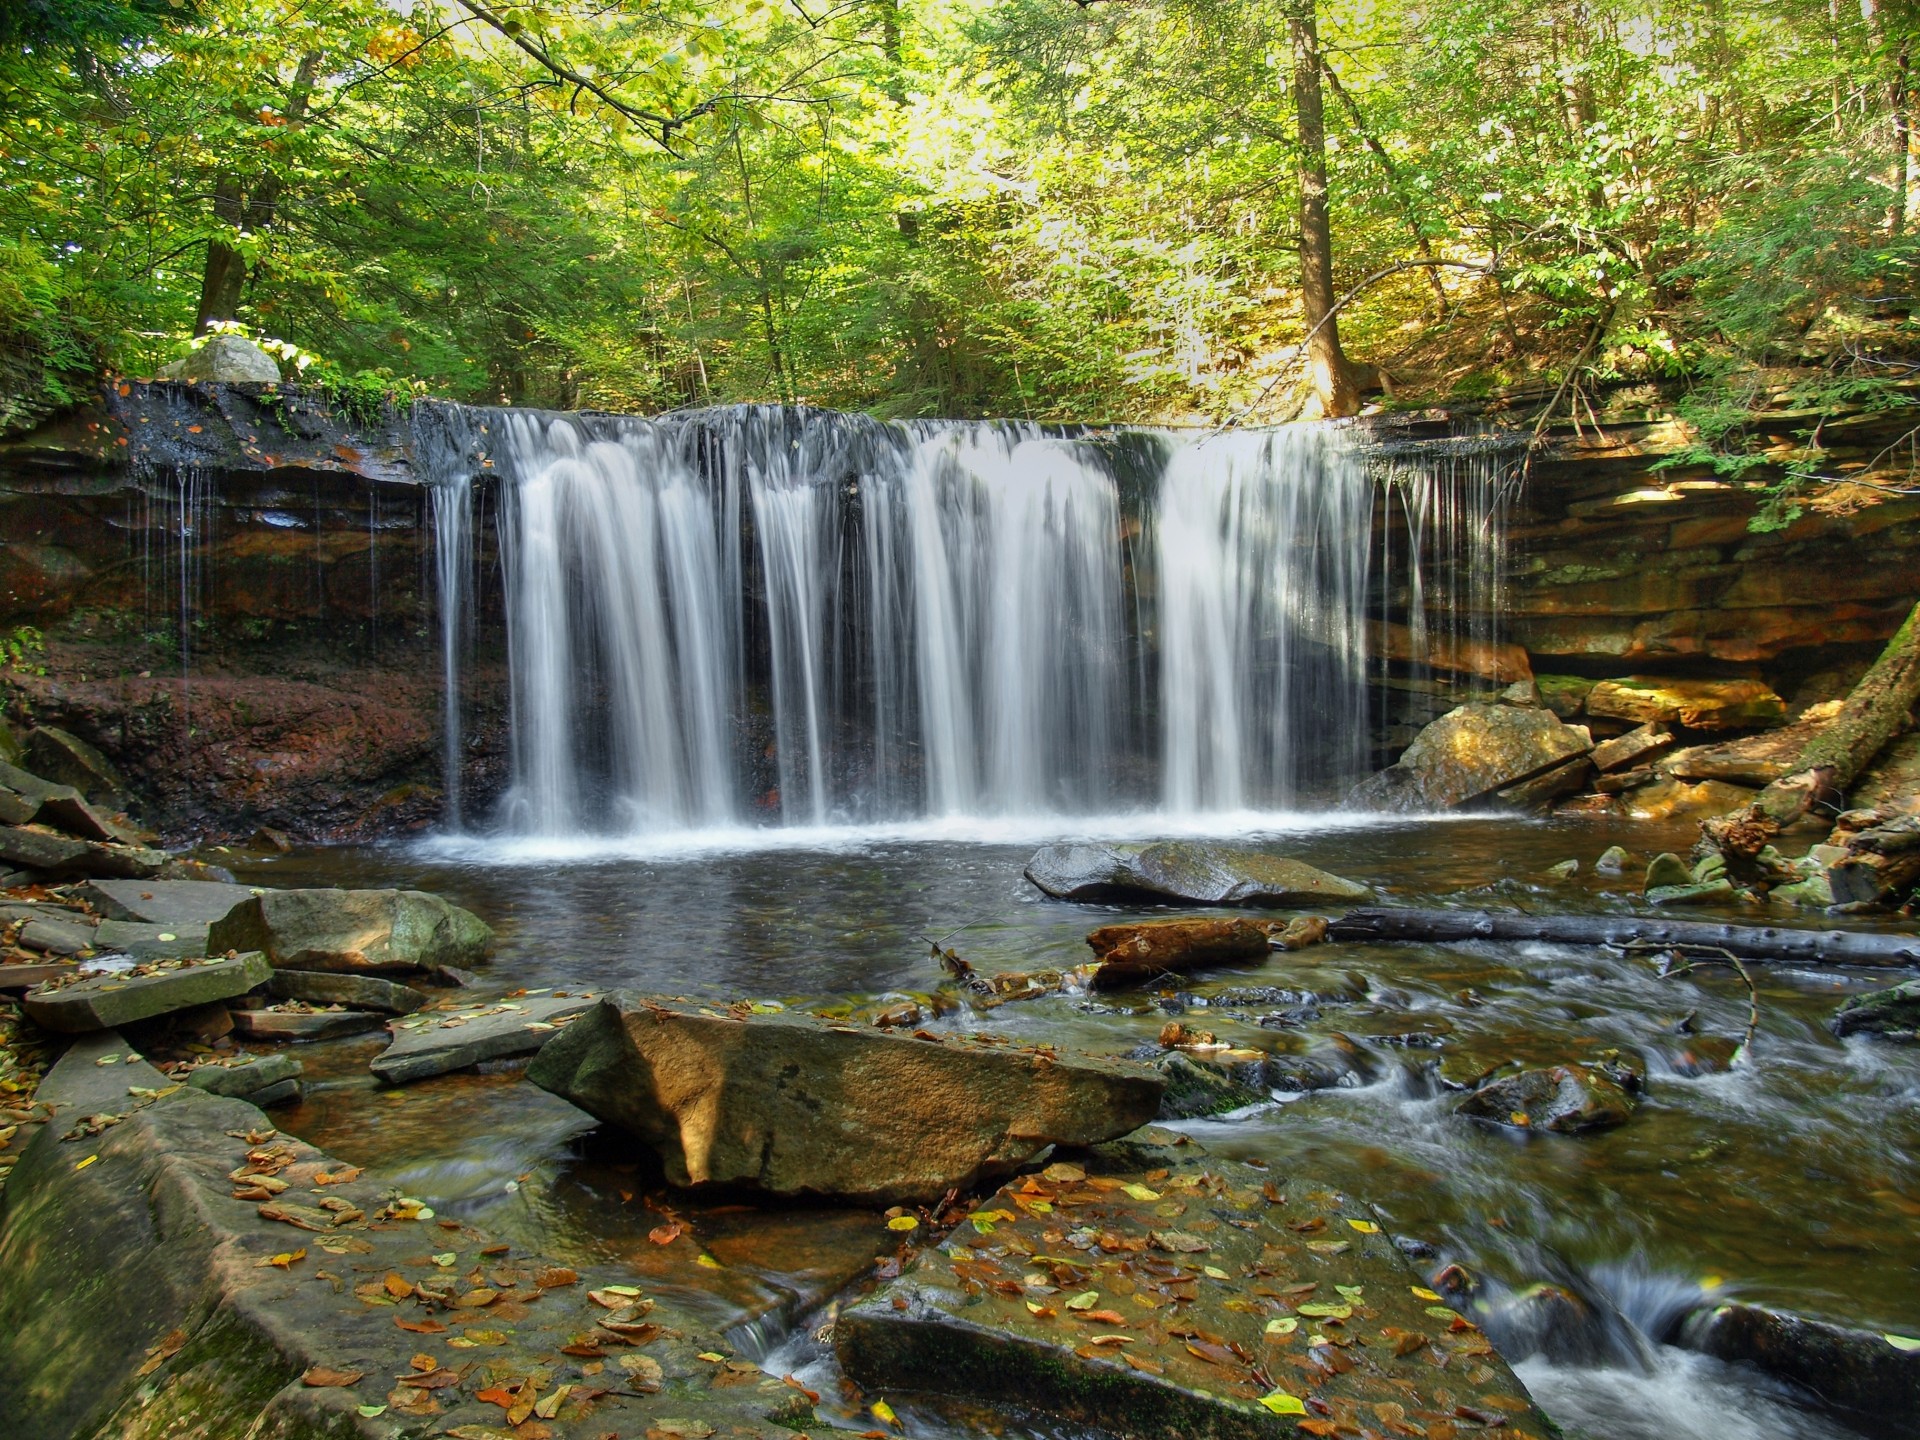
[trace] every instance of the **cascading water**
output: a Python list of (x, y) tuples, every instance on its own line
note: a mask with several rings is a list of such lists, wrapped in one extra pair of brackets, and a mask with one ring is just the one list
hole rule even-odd
[[(507, 832), (532, 837), (665, 835), (738, 826), (1089, 818), (1127, 813), (1220, 818), (1331, 799), (1365, 768), (1370, 566), (1377, 490), (1353, 441), (1329, 426), (1191, 437), (1171, 432), (1083, 432), (1009, 423), (887, 422), (809, 410), (745, 407), (650, 419), (471, 411), (464, 434), (493, 432), (510, 677), (513, 775), (501, 818)], [(428, 457), (447, 479), (434, 511), (447, 613), (471, 607), (472, 505), (455, 445)], [(1486, 496), (1441, 476), (1418, 499), (1422, 525), (1472, 526)], [(446, 628), (448, 693), (459, 689), (461, 625)], [(449, 770), (458, 770), (457, 706), (450, 704)]]

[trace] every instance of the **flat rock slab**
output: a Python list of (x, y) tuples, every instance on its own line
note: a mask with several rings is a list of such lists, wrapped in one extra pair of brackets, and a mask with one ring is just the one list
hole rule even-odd
[(339, 1005), (400, 1015), (412, 1014), (426, 1004), (428, 997), (417, 989), (373, 975), (276, 969), (269, 983), (270, 993), (279, 999), (299, 1000), (322, 1005)]
[(96, 947), (97, 941), (95, 930), (87, 925), (61, 920), (38, 918), (23, 924), (17, 936), (17, 944), (40, 953), (64, 956), (75, 956), (88, 953)]
[(435, 895), (420, 891), (303, 889), (263, 891), (250, 897), (212, 925), (208, 941), (209, 952), (261, 949), (276, 968), (367, 973), (429, 970), (439, 965), (468, 963), (485, 955), (493, 933), (479, 918)]
[(597, 1003), (597, 994), (525, 997), (450, 1010), (428, 1012), (394, 1024), (392, 1045), (370, 1063), (375, 1076), (388, 1084), (402, 1084), (471, 1067), (489, 1061), (534, 1054), (560, 1033), (560, 1028)]
[(108, 1029), (238, 996), (265, 982), (271, 973), (264, 956), (254, 953), (228, 958), (205, 958), (195, 961), (162, 961), (128, 971), (95, 976), (55, 989), (44, 988), (28, 993), (22, 1004), (27, 1014), (46, 1029), (72, 1034)]
[(1124, 1134), (1155, 1118), (1166, 1079), (1149, 1067), (1066, 1052), (1025, 1050), (980, 1039), (897, 1034), (792, 1012), (756, 1013), (744, 1003), (726, 1010), (617, 992), (579, 1017), (535, 1058), (528, 1080), (639, 1138), (659, 1155), (670, 1183), (740, 1185), (777, 1194), (835, 1196), (861, 1203), (927, 1202), (1010, 1171), (1051, 1143), (1087, 1144)]
[(264, 1041), (313, 1041), (336, 1038), (381, 1029), (387, 1018), (378, 1012), (346, 1010), (293, 1011), (261, 1009), (233, 1011), (234, 1032), (245, 1038)]
[(22, 993), (44, 984), (78, 974), (81, 967), (75, 962), (49, 962), (0, 965), (0, 992)]
[[(127, 1082), (168, 1088), (141, 1067), (97, 1066), (87, 1050), (85, 1040), (46, 1079), (65, 1110), (77, 1088), (116, 1084), (117, 1098), (92, 1088), (73, 1109), (124, 1115), (98, 1134), (62, 1142), (62, 1123), (42, 1126), (14, 1169), (0, 1223), (0, 1335), (0, 1394), (7, 1396), (7, 1434), (24, 1437), (270, 1435), (289, 1440), (392, 1440), (396, 1435), (527, 1436), (588, 1440), (606, 1435), (785, 1440), (813, 1419), (803, 1394), (738, 1357), (712, 1323), (640, 1290), (641, 1279), (623, 1265), (565, 1263), (514, 1247), (464, 1223), (445, 1228), (418, 1202), (395, 1203), (390, 1183), (283, 1135), (252, 1105), (182, 1087), (129, 1108)], [(510, 1411), (543, 1403), (550, 1414), (515, 1431)]]
[(0, 860), (21, 868), (58, 874), (104, 877), (143, 877), (157, 874), (170, 858), (164, 852), (141, 847), (82, 840), (45, 829), (0, 825)]
[(1086, 942), (1098, 958), (1088, 982), (1095, 990), (1139, 983), (1171, 971), (1187, 971), (1211, 964), (1264, 960), (1270, 951), (1268, 926), (1252, 919), (1191, 918), (1174, 920), (1145, 921), (1099, 927), (1087, 935)]
[(837, 1318), (833, 1340), (846, 1373), (872, 1392), (916, 1392), (970, 1401), (1005, 1395), (1059, 1420), (1129, 1437), (1192, 1436), (1240, 1440), (1297, 1435), (1296, 1420), (1331, 1421), (1330, 1434), (1435, 1433), (1430, 1427), (1496, 1424), (1506, 1440), (1535, 1440), (1556, 1433), (1479, 1329), (1447, 1308), (1407, 1266), (1368, 1208), (1297, 1176), (1279, 1183), (1260, 1170), (1179, 1147), (1122, 1142), (1004, 1186), (937, 1249), (922, 1250), (902, 1275)]
[(185, 1075), (185, 1083), (194, 1088), (218, 1095), (244, 1097), (286, 1081), (295, 1080), (304, 1072), (301, 1062), (283, 1054), (248, 1057), (238, 1063), (209, 1062), (197, 1066)]
[(207, 881), (144, 881), (102, 879), (88, 882), (76, 892), (104, 918), (170, 927), (205, 927), (222, 918), (237, 905), (254, 897), (259, 891), (245, 886)]
[(203, 925), (171, 926), (118, 920), (103, 920), (94, 932), (94, 942), (97, 948), (127, 954), (139, 960), (206, 955), (207, 926)]
[(1198, 842), (1171, 841), (1144, 843), (1068, 843), (1048, 846), (1035, 853), (1025, 869), (1026, 878), (1051, 897), (1076, 900), (1139, 900), (1196, 904), (1277, 907), (1358, 901), (1370, 895), (1367, 888), (1293, 859)]

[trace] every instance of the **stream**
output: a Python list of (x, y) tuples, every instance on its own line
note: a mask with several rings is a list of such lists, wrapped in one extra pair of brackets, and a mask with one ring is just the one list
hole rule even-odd
[[(1846, 995), (1890, 981), (1883, 975), (1755, 965), (1759, 1024), (1750, 1053), (1728, 1069), (1694, 1064), (1715, 1037), (1744, 1037), (1750, 996), (1726, 969), (1662, 977), (1652, 959), (1550, 944), (1330, 945), (1196, 974), (1179, 994), (1056, 995), (928, 1022), (1117, 1054), (1152, 1043), (1168, 1020), (1338, 1075), (1338, 1083), (1181, 1128), (1213, 1149), (1370, 1200), (1430, 1277), (1454, 1263), (1475, 1279), (1470, 1305), (1555, 1421), (1595, 1440), (1851, 1436), (1810, 1402), (1752, 1373), (1662, 1344), (1688, 1309), (1733, 1298), (1872, 1330), (1920, 1335), (1920, 1073), (1911, 1050), (1832, 1039), (1824, 1022)], [(1064, 968), (1090, 958), (1082, 936), (1127, 909), (1050, 901), (1020, 875), (1041, 832), (974, 826), (711, 832), (654, 852), (552, 842), (435, 841), (247, 859), (209, 852), (254, 884), (424, 887), (476, 911), (500, 938), (475, 996), (516, 989), (608, 987), (819, 1007), (930, 993), (941, 979), (923, 936), (943, 937), (981, 971)], [(743, 1350), (834, 1394), (821, 1305), (875, 1256), (871, 1217), (828, 1207), (753, 1208), (666, 1193), (614, 1138), (507, 1067), (380, 1091), (364, 1067), (381, 1042), (361, 1039), (304, 1047), (310, 1094), (279, 1123), (332, 1153), (374, 1167), (414, 1197), (558, 1253), (624, 1261), (650, 1286), (733, 1328)], [(1641, 868), (1657, 848), (1685, 849), (1695, 827), (1489, 819), (1407, 822), (1320, 815), (1250, 817), (1232, 833), (1374, 886), (1383, 902), (1599, 911), (1635, 908)], [(1649, 1081), (1640, 1110), (1622, 1127), (1576, 1138), (1494, 1129), (1455, 1116), (1456, 1082), (1509, 1059), (1551, 1064), (1618, 1048), (1640, 1059)], [(1580, 1323), (1541, 1330), (1515, 1319), (1503, 1301), (1540, 1283), (1570, 1294)], [(647, 1239), (665, 1215), (685, 1222), (699, 1244), (662, 1246)], [(983, 1432), (902, 1407), (912, 1434)], [(1595, 875), (1592, 861), (1616, 841), (1634, 854), (1625, 875)], [(1572, 881), (1553, 882), (1547, 867), (1569, 857), (1582, 863)], [(1234, 997), (1255, 985), (1289, 993)]]

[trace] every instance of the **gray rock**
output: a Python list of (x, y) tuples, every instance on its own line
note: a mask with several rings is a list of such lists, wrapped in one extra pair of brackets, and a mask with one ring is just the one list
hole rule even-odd
[(1025, 869), (1026, 879), (1054, 898), (1085, 900), (1129, 899), (1172, 900), (1197, 904), (1275, 907), (1358, 900), (1368, 897), (1369, 889), (1293, 859), (1197, 842), (1171, 841), (1147, 843), (1072, 843), (1051, 845), (1036, 852)]
[(44, 954), (75, 956), (88, 953), (96, 947), (96, 931), (84, 925), (51, 919), (35, 919), (21, 927), (17, 942), (25, 948)]
[(169, 860), (164, 852), (133, 846), (86, 841), (45, 830), (19, 827), (0, 827), (0, 860), (28, 869), (64, 875), (115, 877), (142, 877), (157, 873)]
[(1562, 881), (1574, 878), (1579, 873), (1579, 863), (1577, 859), (1568, 858), (1549, 867), (1547, 873), (1553, 880)]
[(264, 1041), (313, 1041), (338, 1038), (380, 1029), (386, 1022), (386, 1015), (374, 1012), (342, 1010), (293, 1011), (269, 1009), (233, 1011), (235, 1033), (249, 1039)]
[(252, 341), (238, 335), (213, 335), (201, 346), (160, 369), (158, 378), (219, 383), (248, 383), (277, 384), (281, 378), (279, 366), (268, 354)]
[[(1052, 1144), (1088, 1145), (1126, 1133), (1155, 1118), (1167, 1081), (1150, 1067), (1063, 1052), (1040, 1053), (959, 1038), (931, 1040), (826, 1021), (796, 1012), (754, 1014), (744, 1006), (725, 1012), (618, 991), (577, 1018), (537, 1055), (527, 1079), (640, 1139), (659, 1156), (670, 1184), (749, 1186), (772, 1194), (836, 1196), (862, 1203), (925, 1203), (1012, 1171)], [(875, 1143), (875, 1136), (895, 1136), (911, 1143)]]
[(391, 1046), (370, 1063), (375, 1076), (387, 1084), (402, 1084), (496, 1060), (533, 1054), (560, 1033), (559, 1026), (597, 1003), (597, 996), (583, 995), (530, 997), (446, 1011), (431, 1011), (394, 1024)]
[(14, 963), (0, 964), (0, 992), (20, 994), (51, 981), (64, 979), (79, 972), (80, 967), (71, 961), (50, 963)]
[(1649, 904), (1657, 906), (1724, 903), (1736, 899), (1737, 891), (1730, 881), (1723, 877), (1711, 881), (1668, 886), (1657, 886), (1645, 892), (1645, 898)]
[(234, 907), (262, 893), (259, 889), (233, 884), (186, 880), (161, 880), (141, 881), (101, 879), (83, 884), (76, 894), (108, 919), (156, 925), (175, 930), (195, 926), (206, 927), (228, 914)]
[(1839, 1007), (1830, 1023), (1833, 1033), (1839, 1037), (1862, 1034), (1884, 1039), (1911, 1042), (1920, 1037), (1920, 980), (1909, 980), (1885, 990), (1854, 996)]
[(1175, 1052), (1152, 1063), (1166, 1077), (1167, 1087), (1161, 1099), (1158, 1118), (1162, 1120), (1190, 1119), (1222, 1114), (1269, 1100), (1268, 1093), (1240, 1082), (1217, 1067)]
[(63, 1033), (74, 1034), (118, 1027), (148, 1018), (236, 997), (265, 982), (271, 973), (265, 957), (256, 952), (229, 958), (206, 959), (196, 962), (158, 962), (167, 967), (145, 975), (111, 973), (86, 979), (57, 990), (30, 992), (22, 1003), (28, 1015), (43, 1027)]
[(246, 1058), (242, 1063), (224, 1064), (216, 1062), (199, 1065), (187, 1074), (186, 1083), (194, 1088), (220, 1095), (244, 1097), (300, 1076), (304, 1068), (301, 1062), (284, 1053)]
[(242, 1097), (250, 1104), (263, 1109), (272, 1106), (300, 1099), (302, 1094), (301, 1083), (296, 1079), (286, 1079)]
[(438, 965), (466, 963), (483, 956), (493, 934), (479, 918), (435, 895), (417, 891), (304, 889), (265, 891), (240, 904), (209, 928), (209, 952), (261, 949), (277, 968), (317, 971), (379, 972), (429, 970)]
[(1628, 1086), (1637, 1087), (1638, 1079), (1622, 1066), (1569, 1064), (1522, 1072), (1493, 1081), (1466, 1097), (1456, 1109), (1467, 1117), (1504, 1126), (1571, 1134), (1615, 1126), (1630, 1118), (1638, 1102)]
[(1490, 801), (1479, 802), (1494, 808), (1527, 814), (1540, 813), (1555, 800), (1582, 790), (1593, 773), (1591, 765), (1584, 755), (1576, 757), (1530, 778), (1496, 791)]
[(1805, 1388), (1836, 1408), (1870, 1422), (1858, 1429), (1890, 1436), (1912, 1433), (1913, 1416), (1920, 1410), (1920, 1351), (1899, 1349), (1882, 1333), (1845, 1327), (1749, 1305), (1733, 1304), (1695, 1311), (1680, 1326), (1678, 1344), (1729, 1362), (1749, 1364), (1770, 1376)]
[(1568, 763), (1586, 755), (1593, 745), (1586, 730), (1564, 724), (1549, 708), (1532, 709), (1492, 704), (1468, 704), (1449, 712), (1424, 728), (1395, 765), (1357, 786), (1351, 800), (1369, 808), (1407, 812), (1434, 811), (1468, 806), (1554, 770), (1564, 784)]
[(1650, 722), (1626, 733), (1596, 745), (1591, 756), (1595, 768), (1604, 773), (1628, 769), (1644, 764), (1669, 749), (1674, 744), (1674, 737), (1664, 726)]
[(1670, 852), (1662, 852), (1648, 864), (1643, 885), (1644, 891), (1693, 884), (1693, 875), (1686, 863), (1677, 855)]
[(337, 1005), (401, 1015), (412, 1014), (426, 1003), (427, 997), (418, 990), (372, 975), (283, 969), (276, 969), (269, 985), (270, 992), (276, 999), (299, 1000), (321, 1005)]
[(21, 825), (31, 822), (39, 813), (39, 803), (10, 789), (0, 788), (0, 823), (11, 825)]
[(92, 803), (108, 805), (116, 809), (124, 808), (129, 792), (127, 783), (114, 766), (97, 749), (64, 730), (42, 725), (28, 733), (23, 748), (25, 765), (32, 772), (58, 785), (71, 786)]
[(206, 954), (207, 927), (203, 925), (173, 927), (116, 920), (103, 920), (95, 931), (96, 948), (127, 954), (140, 961), (153, 959)]
[(76, 793), (56, 794), (41, 801), (35, 816), (38, 823), (48, 825), (80, 838), (124, 845), (141, 846), (145, 843), (140, 834), (102, 814)]

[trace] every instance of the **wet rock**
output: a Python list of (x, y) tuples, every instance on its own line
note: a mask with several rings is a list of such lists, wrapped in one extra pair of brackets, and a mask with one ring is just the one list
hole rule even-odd
[(938, 1250), (925, 1249), (911, 1269), (838, 1315), (833, 1340), (846, 1374), (871, 1391), (924, 1393), (970, 1400), (1009, 1394), (1047, 1419), (1044, 1429), (1091, 1427), (1109, 1435), (1254, 1440), (1295, 1433), (1285, 1414), (1326, 1417), (1329, 1433), (1368, 1433), (1387, 1415), (1471, 1413), (1499, 1417), (1508, 1440), (1554, 1434), (1477, 1326), (1429, 1314), (1413, 1288), (1421, 1284), (1368, 1209), (1297, 1176), (1282, 1186), (1264, 1172), (1184, 1147), (1116, 1144), (1007, 1185), (974, 1213), (994, 1218)]
[(240, 1097), (247, 1103), (262, 1109), (295, 1101), (301, 1098), (302, 1092), (300, 1082), (295, 1079), (286, 1079)]
[(1901, 903), (1920, 883), (1920, 812), (1894, 816), (1844, 836), (1845, 855), (1827, 867), (1826, 876), (1836, 903), (1867, 903), (1889, 905)]
[(1635, 788), (1620, 799), (1619, 810), (1633, 819), (1657, 820), (1696, 815), (1721, 815), (1745, 808), (1756, 798), (1758, 791), (1717, 781), (1707, 781), (1691, 784), (1663, 776)]
[(1694, 882), (1692, 872), (1681, 857), (1671, 852), (1662, 852), (1648, 864), (1642, 890), (1650, 891), (1655, 889), (1689, 885)]
[(82, 840), (43, 828), (0, 827), (0, 859), (11, 865), (55, 875), (114, 877), (141, 877), (156, 874), (168, 859), (164, 852), (139, 847)]
[(287, 832), (270, 826), (262, 826), (255, 830), (247, 842), (251, 848), (269, 853), (290, 854), (295, 848), (293, 839)]
[(1292, 1093), (1308, 1093), (1322, 1089), (1355, 1088), (1371, 1083), (1381, 1075), (1380, 1065), (1368, 1051), (1349, 1036), (1335, 1032), (1324, 1037), (1308, 1052), (1295, 1055), (1276, 1054), (1267, 1059), (1264, 1076), (1266, 1088)]
[(269, 982), (269, 992), (278, 999), (303, 1001), (318, 1005), (335, 1005), (402, 1015), (412, 1014), (426, 1003), (427, 997), (418, 990), (373, 975), (304, 971), (281, 968), (275, 970)]
[(1651, 888), (1645, 892), (1645, 898), (1649, 904), (1657, 906), (1728, 903), (1736, 900), (1740, 894), (1729, 880), (1723, 877), (1709, 881)]
[(186, 1074), (185, 1082), (194, 1088), (218, 1095), (244, 1098), (254, 1093), (299, 1077), (304, 1068), (301, 1062), (284, 1053), (261, 1056), (247, 1056), (232, 1062), (212, 1061), (198, 1065)]
[(129, 793), (127, 782), (101, 752), (68, 732), (51, 726), (40, 726), (28, 733), (23, 746), (24, 768), (59, 785), (70, 786), (90, 802), (120, 809), (126, 805)]
[(234, 1029), (240, 1035), (250, 1040), (284, 1042), (333, 1039), (380, 1029), (386, 1022), (386, 1015), (368, 1011), (296, 1009), (283, 1006), (279, 1008), (239, 1010), (234, 1011)]
[(1622, 846), (1614, 845), (1605, 850), (1594, 864), (1595, 873), (1613, 875), (1624, 873), (1629, 860), (1628, 852)]
[(1635, 676), (1600, 682), (1586, 698), (1586, 713), (1641, 723), (1675, 723), (1691, 729), (1733, 729), (1771, 727), (1785, 723), (1786, 703), (1761, 681), (1744, 679), (1687, 679)]
[(1141, 983), (1173, 971), (1187, 971), (1213, 964), (1265, 959), (1270, 951), (1267, 926), (1251, 919), (1188, 918), (1175, 920), (1147, 921), (1104, 926), (1089, 933), (1085, 941), (1099, 958), (1088, 977), (1091, 988), (1102, 989)]
[(1661, 1058), (1675, 1074), (1690, 1078), (1725, 1073), (1731, 1070), (1742, 1052), (1744, 1042), (1734, 1037), (1710, 1034), (1683, 1037), (1677, 1047), (1665, 1051)]
[(1269, 931), (1271, 946), (1285, 952), (1293, 952), (1323, 943), (1328, 935), (1328, 922), (1324, 917), (1316, 915), (1306, 915), (1291, 920), (1276, 933)]
[(1831, 1405), (1871, 1422), (1862, 1428), (1892, 1436), (1910, 1434), (1914, 1414), (1920, 1410), (1920, 1350), (1896, 1346), (1886, 1334), (1843, 1327), (1783, 1312), (1736, 1304), (1696, 1311), (1681, 1324), (1677, 1343), (1721, 1360), (1750, 1364), (1766, 1374), (1807, 1388)]
[(105, 919), (94, 931), (96, 948), (126, 954), (138, 960), (205, 955), (207, 927), (203, 925), (177, 927)]
[(1801, 880), (1773, 887), (1767, 894), (1768, 903), (1794, 907), (1826, 909), (1837, 902), (1827, 876), (1824, 871), (1812, 874)]
[(1644, 764), (1673, 746), (1673, 735), (1665, 727), (1656, 723), (1648, 723), (1619, 736), (1596, 745), (1591, 758), (1596, 769), (1604, 773), (1627, 769)]
[(619, 992), (582, 1015), (535, 1057), (528, 1079), (638, 1138), (659, 1154), (671, 1183), (742, 1185), (781, 1195), (832, 1195), (869, 1203), (925, 1203), (1014, 1169), (1049, 1144), (1090, 1144), (1134, 1130), (1155, 1116), (1166, 1079), (1148, 1067), (1067, 1053), (1022, 1050), (957, 1037), (942, 1041), (839, 1025), (797, 1013), (755, 1014), (745, 1005), (722, 1011)]
[(230, 958), (157, 962), (143, 974), (132, 972), (97, 975), (57, 989), (35, 990), (22, 1003), (28, 1015), (47, 1029), (74, 1034), (113, 1028), (167, 1013), (239, 996), (267, 980), (271, 971), (263, 955), (250, 953)]
[(1195, 842), (1176, 841), (1145, 843), (1077, 843), (1050, 845), (1035, 853), (1025, 869), (1026, 878), (1051, 897), (1078, 900), (1168, 900), (1195, 904), (1281, 907), (1363, 899), (1370, 893), (1366, 887), (1284, 857)]
[(236, 906), (262, 892), (236, 884), (186, 880), (157, 880), (146, 881), (95, 879), (79, 887), (76, 895), (106, 919), (157, 925), (177, 930), (197, 926), (204, 928), (225, 916)]
[(307, 889), (267, 891), (250, 897), (210, 926), (208, 948), (215, 953), (231, 949), (258, 949), (278, 968), (318, 971), (383, 972), (428, 970), (439, 964), (465, 964), (485, 954), (493, 932), (475, 916), (435, 895), (417, 891)]
[(1584, 789), (1592, 772), (1591, 763), (1583, 756), (1576, 757), (1541, 774), (1496, 791), (1490, 803), (1493, 808), (1528, 814), (1541, 812), (1554, 801)]
[(1198, 1118), (1222, 1114), (1268, 1101), (1269, 1097), (1265, 1091), (1240, 1082), (1217, 1065), (1176, 1052), (1157, 1060), (1154, 1065), (1166, 1077), (1167, 1087), (1161, 1099), (1157, 1118), (1164, 1121)]
[(282, 379), (278, 364), (255, 343), (238, 335), (213, 335), (202, 345), (160, 369), (159, 378), (210, 383), (276, 384)]
[(1587, 696), (1595, 686), (1595, 681), (1581, 677), (1562, 675), (1541, 675), (1536, 677), (1535, 683), (1543, 705), (1563, 720), (1570, 720), (1581, 713)]
[(1458, 1114), (1499, 1125), (1572, 1134), (1614, 1126), (1626, 1122), (1638, 1104), (1633, 1094), (1620, 1082), (1632, 1073), (1613, 1067), (1568, 1064), (1526, 1071), (1491, 1082), (1467, 1096), (1456, 1109)]
[(1688, 781), (1715, 780), (1760, 788), (1789, 774), (1806, 745), (1819, 733), (1823, 726), (1796, 725), (1715, 745), (1695, 746), (1669, 754), (1657, 767), (1664, 773)]
[(568, 995), (535, 996), (415, 1015), (392, 1025), (392, 1043), (369, 1067), (382, 1083), (401, 1084), (473, 1067), (486, 1062), (534, 1054), (598, 1000), (591, 992)]
[(1472, 804), (1548, 771), (1557, 771), (1592, 748), (1586, 731), (1565, 725), (1549, 710), (1471, 703), (1450, 712), (1425, 727), (1396, 764), (1357, 786), (1351, 800), (1370, 808), (1400, 811), (1444, 810)]
[(1920, 1037), (1920, 980), (1910, 980), (1885, 990), (1854, 996), (1838, 1008), (1830, 1023), (1833, 1033), (1840, 1038), (1863, 1033), (1881, 1039), (1911, 1042)]
[(1579, 872), (1579, 860), (1570, 858), (1557, 863), (1549, 867), (1547, 871), (1548, 876), (1557, 881), (1564, 881), (1574, 878)]

